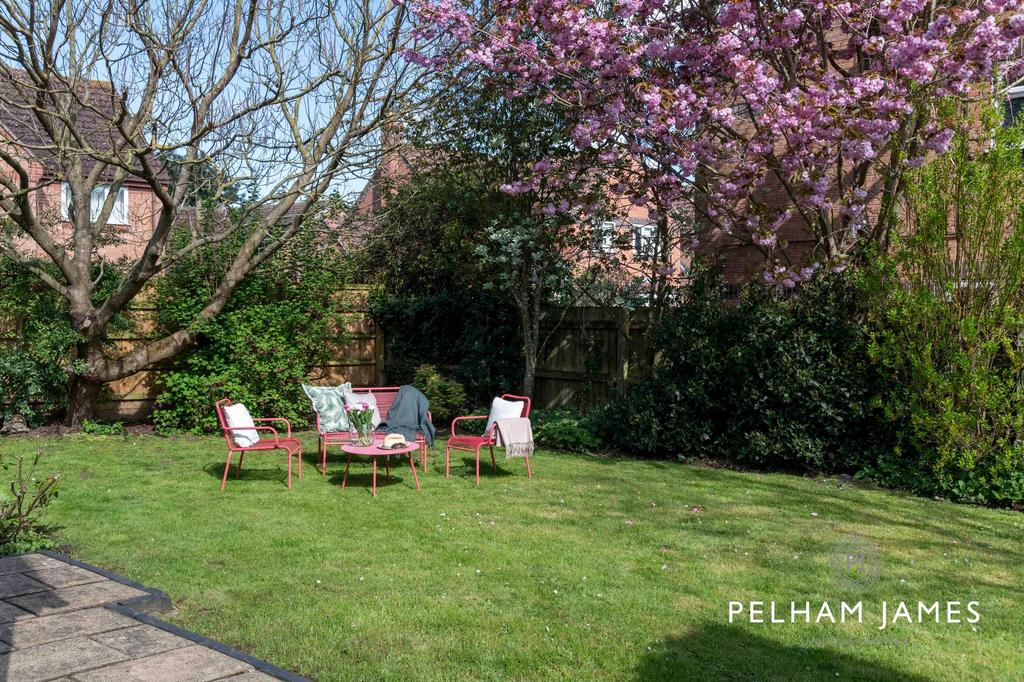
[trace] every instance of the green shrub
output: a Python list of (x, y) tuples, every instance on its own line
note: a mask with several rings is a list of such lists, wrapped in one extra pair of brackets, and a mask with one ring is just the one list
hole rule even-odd
[(55, 542), (43, 534), (43, 530), (38, 524), (38, 514), (58, 496), (58, 476), (52, 475), (43, 479), (36, 478), (35, 471), (39, 458), (38, 453), (26, 469), (24, 459), (19, 457), (13, 465), (0, 456), (0, 469), (7, 473), (13, 466), (14, 476), (9, 483), (8, 490), (0, 494), (0, 555), (14, 554), (56, 547)]
[(467, 402), (467, 398), (465, 390), (459, 382), (442, 376), (433, 365), (421, 365), (416, 369), (412, 384), (422, 391), (429, 401), (432, 418), (435, 424), (443, 424), (450, 423), (453, 418), (464, 413)]
[(661, 360), (652, 377), (637, 384), (613, 401), (600, 421), (602, 438), (620, 448), (657, 456), (711, 457), (772, 469), (855, 471), (885, 450), (891, 440), (874, 401), (884, 387), (869, 365), (867, 334), (859, 323), (863, 310), (857, 290), (849, 278), (837, 274), (805, 285), (794, 295), (785, 298), (757, 284), (747, 287), (736, 305), (725, 304), (722, 286), (716, 277), (702, 275), (691, 285), (684, 303), (667, 314), (652, 341)]
[[(213, 403), (226, 397), (245, 404), (254, 416), (285, 417), (297, 425), (307, 424), (313, 415), (301, 387), (313, 369), (329, 360), (350, 338), (345, 331), (346, 311), (339, 294), (345, 284), (346, 265), (333, 250), (321, 248), (314, 233), (299, 235), (239, 284), (223, 312), (199, 328), (200, 336), (195, 348), (177, 360), (161, 377), (162, 390), (157, 398), (153, 421), (159, 430), (214, 431), (218, 426)], [(162, 328), (171, 331), (192, 325), (198, 310), (225, 273), (229, 260), (217, 250), (183, 260), (157, 283), (157, 310)], [(248, 232), (243, 231), (218, 247), (228, 254)]]
[(0, 289), (0, 415), (21, 414), (31, 427), (37, 425), (65, 407), (67, 401), (68, 375), (66, 371), (73, 361), (73, 348), (79, 337), (67, 322), (66, 306), (60, 296), (5, 258), (0, 257), (0, 279), (4, 284)]
[(591, 421), (572, 410), (564, 409), (536, 410), (530, 413), (534, 438), (536, 446), (553, 449), (576, 452), (585, 452), (597, 450), (602, 447), (602, 441), (596, 434)]
[[(84, 339), (71, 327), (66, 300), (23, 268), (0, 256), (0, 343), (0, 415), (22, 414), (30, 426), (39, 425), (65, 408), (68, 400), (69, 377), (76, 364), (76, 345)], [(121, 284), (126, 262), (118, 261), (92, 265), (95, 286), (91, 293), (94, 304), (99, 305)], [(120, 314), (113, 318), (107, 331), (111, 336), (122, 337), (135, 325), (130, 315)], [(37, 259), (34, 265), (44, 270), (53, 270), (56, 266), (42, 259)]]
[(952, 152), (929, 163), (913, 177), (907, 191), (905, 236), (897, 240), (892, 256), (879, 262), (864, 288), (873, 301), (871, 357), (881, 375), (894, 378), (897, 388), (880, 399), (888, 417), (900, 430), (899, 446), (866, 469), (865, 473), (885, 484), (962, 501), (1007, 506), (1024, 502), (1024, 394), (1021, 384), (1024, 366), (1024, 216), (1020, 200), (1024, 192), (1024, 171), (1019, 154), (1024, 137), (1019, 129), (1004, 129), (991, 115), (988, 121), (992, 144), (982, 152), (974, 144), (978, 131), (968, 129), (955, 137)]
[(125, 430), (123, 422), (101, 422), (89, 420), (84, 420), (82, 424), (82, 432), (88, 435), (111, 436), (121, 436), (125, 435)]

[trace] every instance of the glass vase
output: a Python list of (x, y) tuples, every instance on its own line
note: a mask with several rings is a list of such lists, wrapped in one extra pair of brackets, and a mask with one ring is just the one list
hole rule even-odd
[(354, 425), (353, 438), (353, 443), (360, 447), (368, 447), (373, 445), (374, 441), (372, 424), (366, 424), (364, 425)]

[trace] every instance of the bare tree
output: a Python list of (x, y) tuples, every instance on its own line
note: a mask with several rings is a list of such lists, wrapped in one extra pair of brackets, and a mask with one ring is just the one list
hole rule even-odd
[[(417, 40), (404, 7), (389, 0), (0, 0), (0, 218), (8, 218), (0, 233), (0, 250), (66, 299), (71, 324), (81, 337), (71, 375), (71, 394), (66, 420), (74, 425), (91, 416), (102, 386), (174, 356), (196, 341), (198, 325), (220, 312), (241, 280), (316, 217), (328, 194), (375, 163), (381, 126), (408, 115), (424, 91), (428, 71), (401, 56)], [(108, 326), (145, 289), (147, 282), (185, 257), (226, 237), (240, 225), (255, 226), (234, 255), (193, 324), (121, 353), (108, 341)], [(241, 218), (206, 232), (196, 231), (186, 245), (171, 249), (169, 237), (186, 222), (198, 181), (212, 183), (202, 193), (215, 200), (242, 182), (254, 193)], [(128, 202), (132, 216), (124, 218), (121, 189), (144, 188), (149, 203)], [(125, 231), (138, 241), (135, 250), (111, 250), (110, 241)], [(121, 255), (123, 268), (112, 267), (114, 257)]]

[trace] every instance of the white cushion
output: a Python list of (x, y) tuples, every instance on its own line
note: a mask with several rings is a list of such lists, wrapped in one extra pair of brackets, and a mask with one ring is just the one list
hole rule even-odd
[(369, 405), (373, 412), (371, 423), (373, 428), (376, 429), (382, 421), (376, 398), (372, 393), (357, 393), (349, 389), (343, 389), (344, 397), (346, 405), (355, 407), (361, 403), (365, 403)]
[(493, 399), (484, 434), (486, 435), (495, 421), (502, 419), (517, 418), (522, 417), (522, 413), (525, 406), (525, 401), (513, 401), (505, 400), (499, 397)]
[(236, 403), (225, 407), (224, 412), (225, 418), (229, 427), (235, 428), (240, 427), (246, 430), (232, 430), (230, 433), (237, 446), (242, 447), (251, 447), (260, 440), (259, 434), (255, 427), (253, 419), (244, 404)]

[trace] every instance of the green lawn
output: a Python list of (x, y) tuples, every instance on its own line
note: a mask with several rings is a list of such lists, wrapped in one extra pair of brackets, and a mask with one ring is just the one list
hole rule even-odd
[[(283, 456), (252, 456), (251, 467), (219, 493), (224, 447), (220, 437), (73, 437), (0, 441), (7, 454), (44, 453), (42, 469), (63, 474), (61, 494), (47, 516), (73, 555), (169, 592), (178, 610), (168, 619), (315, 679), (788, 679), (1024, 679), (1024, 516), (836, 485), (834, 481), (741, 473), (671, 463), (607, 459), (551, 452), (538, 452), (532, 481), (519, 461), (503, 461), (474, 488), (471, 468), (459, 458), (448, 481), (443, 477), (443, 453), (434, 452), (420, 492), (415, 491), (407, 465), (374, 499), (369, 493), (369, 464), (354, 465), (349, 489), (339, 489), (344, 462), (334, 456), (325, 481), (307, 458), (304, 478), (289, 492), (284, 485)], [(864, 624), (728, 624), (729, 600), (802, 601), (843, 601), (864, 603)], [(978, 625), (903, 624), (878, 630), (881, 601), (980, 601)], [(878, 553), (868, 561), (878, 576), (867, 583), (840, 579), (833, 560), (853, 536)], [(306, 433), (304, 441), (313, 452), (316, 440)]]

